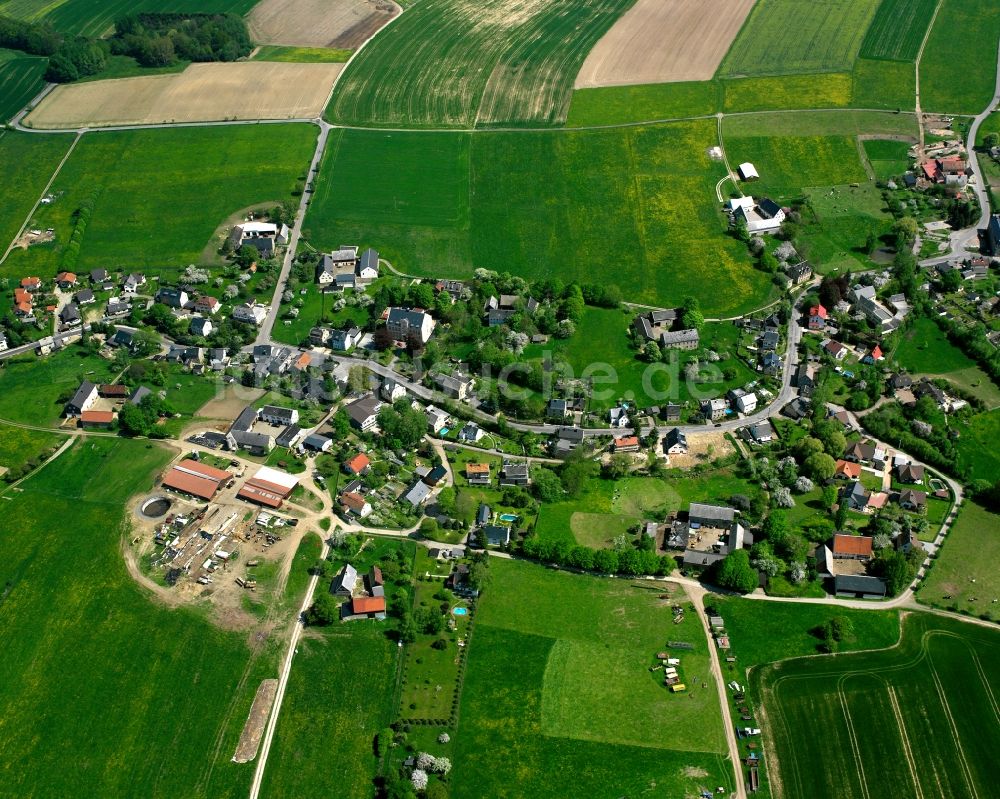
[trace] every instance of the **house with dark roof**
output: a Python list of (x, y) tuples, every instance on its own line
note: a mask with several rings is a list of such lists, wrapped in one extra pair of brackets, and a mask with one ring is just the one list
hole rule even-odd
[(698, 527), (702, 526), (715, 528), (728, 527), (735, 521), (738, 512), (734, 509), (726, 506), (721, 506), (698, 503), (691, 503), (689, 507), (688, 520), (689, 526)]
[(485, 503), (481, 503), (477, 510), (476, 519), (476, 526), (482, 526), (488, 524), (492, 516), (491, 507)]
[(501, 466), (499, 484), (502, 486), (527, 486), (530, 482), (528, 462), (517, 462), (505, 460)]
[(856, 511), (864, 511), (868, 504), (870, 493), (858, 479), (842, 487), (840, 495), (840, 501), (846, 504), (847, 507)]
[(332, 449), (333, 441), (329, 437), (316, 433), (305, 436), (302, 443), (304, 448), (316, 452), (327, 452)]
[(881, 599), (887, 595), (886, 583), (879, 578), (865, 575), (851, 575), (846, 574), (834, 576), (834, 591), (837, 596), (864, 599)]
[(430, 339), (435, 326), (435, 321), (425, 310), (399, 307), (389, 307), (385, 313), (386, 328), (394, 340), (407, 342), (414, 341), (422, 345)]
[(346, 410), (352, 426), (364, 433), (377, 425), (377, 414), (382, 404), (375, 395), (369, 394), (347, 405)]
[(334, 579), (330, 588), (330, 592), (336, 595), (351, 596), (357, 587), (359, 576), (357, 571), (352, 565), (347, 563)]
[(66, 417), (77, 417), (81, 416), (83, 412), (89, 410), (97, 399), (99, 395), (97, 386), (92, 382), (85, 380), (81, 384), (73, 396), (65, 406), (64, 413)]
[(994, 214), (990, 218), (982, 238), (984, 253), (990, 256), (996, 256), (1000, 255), (1000, 214)]
[(562, 427), (558, 429), (550, 443), (550, 448), (553, 455), (558, 458), (565, 458), (584, 442), (585, 436), (583, 429), (576, 427)]
[(85, 289), (80, 291), (75, 295), (74, 300), (77, 305), (86, 305), (93, 304), (96, 300), (93, 290)]
[(493, 546), (507, 546), (510, 541), (510, 528), (506, 526), (489, 524), (483, 527), (483, 532), (486, 537), (488, 545)]
[(900, 492), (899, 499), (899, 504), (903, 509), (916, 512), (922, 511), (926, 508), (927, 492), (911, 489), (906, 489)]
[(668, 431), (664, 437), (663, 442), (663, 447), (665, 454), (669, 455), (678, 454), (686, 454), (688, 451), (688, 443), (685, 435), (680, 429), (675, 427)]
[(923, 465), (908, 462), (899, 464), (896, 468), (898, 478), (900, 482), (911, 484), (921, 484), (924, 482), (925, 470)]
[(769, 443), (775, 439), (775, 432), (769, 420), (765, 420), (749, 426), (743, 429), (745, 436), (752, 442), (758, 445)]
[(62, 326), (67, 327), (78, 325), (81, 321), (81, 317), (79, 308), (75, 303), (71, 303), (64, 306), (59, 313), (59, 318)]

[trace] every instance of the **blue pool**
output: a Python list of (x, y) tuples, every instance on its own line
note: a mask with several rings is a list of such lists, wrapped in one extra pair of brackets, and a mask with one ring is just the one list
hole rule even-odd
[(440, 437), (445, 437), (450, 432), (450, 428), (444, 427), (446, 428), (442, 428), (439, 432)]
[(519, 517), (514, 514), (502, 514), (498, 517), (500, 521), (509, 522), (515, 522)]
[(462, 616), (467, 615), (468, 611), (466, 607), (455, 607), (452, 611), (454, 615), (458, 616)]

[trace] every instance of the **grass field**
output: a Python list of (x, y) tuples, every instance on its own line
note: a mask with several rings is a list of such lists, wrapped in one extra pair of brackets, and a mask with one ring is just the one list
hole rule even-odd
[(937, 0), (882, 0), (862, 43), (860, 55), (866, 58), (913, 62), (916, 58), (937, 4)]
[(314, 47), (302, 47), (275, 45), (261, 45), (252, 60), (300, 63), (343, 63), (348, 61), (353, 51), (345, 49)]
[(65, 436), (54, 433), (47, 433), (4, 425), (0, 429), (0, 466), (11, 472), (18, 473), (21, 468), (30, 462), (40, 462), (48, 454), (56, 449), (66, 440)]
[(510, 125), (552, 125), (566, 121), (574, 80), (589, 50), (631, 4), (630, 0), (552, 0), (489, 0), (476, 4), (468, 0), (421, 0), (365, 47), (343, 74), (326, 114), (331, 122), (416, 127), (460, 127)]
[(770, 75), (821, 72), (850, 71), (869, 25), (878, 7), (878, 0), (828, 0), (822, 3), (803, 4), (797, 0), (759, 0), (720, 68), (720, 74), (725, 76)]
[(859, 58), (854, 65), (853, 77), (852, 106), (862, 108), (913, 111), (915, 107), (916, 78), (914, 66), (910, 63)]
[(0, 418), (10, 421), (42, 426), (55, 426), (63, 411), (64, 403), (59, 401), (59, 397), (77, 388), (83, 379), (100, 384), (112, 377), (111, 363), (101, 358), (88, 354), (79, 347), (71, 346), (58, 353), (41, 359), (32, 354), (4, 360), (4, 368), (0, 370)]
[[(600, 579), (560, 573), (526, 562), (492, 560), (492, 583), (479, 605), (462, 700), (459, 729), (453, 737), (457, 757), (451, 781), (453, 797), (505, 796), (564, 797), (566, 786), (552, 774), (573, 774), (574, 794), (590, 796), (639, 795), (653, 783), (666, 795), (693, 794), (698, 786), (731, 785), (732, 777), (721, 754), (724, 748), (716, 688), (704, 688), (692, 678), (709, 676), (707, 645), (699, 620), (689, 611), (682, 625), (671, 625), (669, 604), (656, 599), (661, 589), (635, 588), (628, 581)], [(670, 695), (657, 673), (647, 670), (667, 638), (692, 642), (695, 649), (681, 653), (681, 672), (692, 684), (687, 695)]]
[(802, 255), (813, 260), (817, 272), (824, 273), (839, 269), (853, 270), (872, 267), (865, 245), (870, 231), (881, 237), (891, 230), (892, 218), (887, 211), (880, 191), (871, 182), (865, 182), (856, 187), (850, 185), (810, 189), (805, 192), (808, 204), (804, 217), (806, 221), (799, 240), (808, 252)]
[[(771, 781), (775, 796), (852, 797), (885, 796), (920, 796), (933, 785), (933, 796), (986, 796), (995, 778), (990, 767), (991, 753), (1000, 742), (1000, 717), (990, 684), (1000, 679), (1000, 639), (996, 631), (916, 613), (904, 620), (902, 643), (896, 648), (830, 658), (789, 661), (765, 668), (758, 676), (767, 716), (762, 726), (768, 768), (781, 777)], [(823, 729), (823, 736), (801, 734), (808, 729)]]
[(972, 479), (984, 479), (993, 482), (1000, 480), (1000, 452), (995, 445), (1000, 433), (1000, 409), (995, 409), (987, 413), (982, 413), (972, 417), (968, 424), (962, 423), (957, 424), (961, 437), (958, 443), (958, 458), (960, 465), (965, 465), (970, 469)]
[(777, 199), (787, 200), (800, 196), (805, 187), (836, 186), (867, 182), (868, 178), (861, 164), (856, 142), (852, 137), (832, 135), (820, 136), (754, 136), (740, 137), (726, 134), (727, 154), (731, 163), (753, 162), (760, 175), (760, 181), (746, 187), (756, 195), (761, 194)]
[(686, 82), (637, 85), (581, 89), (574, 91), (567, 121), (569, 127), (604, 125), (708, 115), (717, 112), (719, 104), (719, 88), (717, 83), (709, 81)]
[(6, 123), (34, 98), (44, 86), (43, 76), (47, 67), (47, 59), (38, 57), (25, 56), (0, 61), (0, 122)]
[(750, 268), (745, 248), (727, 234), (713, 188), (725, 169), (705, 154), (716, 138), (713, 121), (570, 133), (415, 133), (348, 131), (328, 151), (305, 225), (312, 244), (324, 250), (346, 241), (371, 242), (400, 271), (427, 276), (468, 278), (474, 266), (508, 271), (532, 280), (557, 275), (564, 280), (593, 281), (606, 269), (613, 271), (626, 299), (657, 304), (678, 303), (688, 294), (699, 294), (706, 313), (736, 312), (766, 303), (771, 290), (765, 275)]
[[(25, 483), (5, 506), (5, 517), (17, 519), (17, 533), (0, 536), (0, 576), (5, 586), (1, 635), (7, 679), (0, 688), (0, 756), (5, 763), (30, 763), (32, 767), (7, 770), (4, 791), (17, 796), (45, 795), (246, 796), (253, 767), (233, 765), (230, 760), (259, 680), (274, 673), (276, 654), (269, 643), (258, 644), (256, 655), (247, 648), (245, 633), (229, 633), (213, 627), (194, 611), (161, 609), (128, 575), (120, 551), (124, 502), (134, 493), (151, 487), (150, 474), (169, 460), (168, 450), (146, 443), (112, 439), (85, 439)], [(150, 743), (168, 734), (171, 743), (154, 758), (148, 757)]]
[(729, 112), (848, 107), (851, 103), (853, 83), (852, 74), (839, 72), (821, 74), (795, 75), (775, 77), (748, 77), (722, 81), (724, 91), (724, 111)]
[[(1000, 36), (1000, 6), (992, 0), (945, 0), (929, 37), (921, 63), (921, 106), (926, 111), (949, 113), (978, 114), (984, 110), (994, 94), (997, 58), (997, 43)], [(957, 38), (953, 33), (956, 29), (963, 31), (963, 35)]]
[[(199, 261), (216, 228), (236, 210), (259, 204), (289, 199), (299, 178), (304, 176), (315, 141), (315, 130), (309, 125), (262, 125), (91, 133), (83, 137), (52, 188), (58, 200), (35, 213), (34, 225), (56, 229), (56, 243), (14, 252), (5, 264), (4, 275), (50, 274), (58, 268), (60, 257), (73, 229), (72, 215), (89, 197), (96, 196), (92, 217), (83, 238), (75, 268), (78, 272), (101, 267), (167, 274)], [(31, 136), (32, 145), (45, 147), (49, 136)]]
[(979, 505), (969, 502), (964, 505), (917, 596), (921, 603), (978, 615), (985, 614), (995, 619), (1000, 613), (1000, 607), (992, 601), (1000, 597), (1000, 577), (995, 566), (1000, 555), (1000, 518)]
[(13, 131), (2, 131), (0, 135), (0, 159), (9, 171), (6, 190), (0, 193), (0, 253), (13, 240), (35, 202), (39, 200), (45, 185), (73, 141), (70, 135), (37, 136)]
[(865, 140), (863, 146), (867, 157), (878, 180), (885, 181), (891, 178), (900, 176), (909, 169), (910, 163), (907, 153), (910, 145), (906, 142), (887, 140)]
[(96, 37), (108, 33), (116, 19), (125, 15), (143, 12), (229, 12), (242, 15), (248, 12), (258, 0), (163, 0), (63, 0), (57, 3), (46, 0), (3, 0), (0, 4), (0, 15), (33, 21), (44, 19), (52, 24), (57, 30), (71, 34)]

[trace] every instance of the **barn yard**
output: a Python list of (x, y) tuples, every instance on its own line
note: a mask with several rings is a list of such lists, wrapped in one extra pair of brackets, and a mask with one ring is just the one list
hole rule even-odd
[(334, 64), (255, 62), (193, 64), (181, 73), (81, 83), (59, 86), (25, 119), (26, 126), (42, 129), (61, 129), (184, 122), (225, 121), (252, 119), (303, 119), (317, 117), (322, 111), (343, 65)]
[(581, 88), (667, 82), (711, 80), (756, 0), (639, 0), (601, 39), (587, 57), (576, 79), (575, 88)]

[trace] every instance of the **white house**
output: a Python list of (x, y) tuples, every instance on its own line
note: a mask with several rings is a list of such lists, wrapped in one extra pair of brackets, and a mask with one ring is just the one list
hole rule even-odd
[(777, 231), (785, 219), (784, 210), (773, 201), (767, 198), (757, 201), (752, 197), (742, 197), (729, 200), (728, 207), (734, 224), (738, 224), (741, 219), (746, 223), (748, 231), (752, 234), (761, 234)]
[(446, 412), (431, 405), (425, 410), (429, 428), (435, 433), (437, 433), (447, 425), (448, 415)]
[(407, 341), (413, 338), (424, 344), (431, 338), (435, 325), (435, 320), (424, 310), (395, 307), (390, 307), (386, 313), (386, 326), (393, 339), (400, 341)]
[(735, 405), (738, 412), (745, 415), (753, 413), (757, 407), (757, 397), (755, 393), (749, 392), (743, 392), (735, 398)]
[(259, 326), (263, 323), (267, 315), (267, 306), (259, 304), (252, 300), (244, 304), (238, 305), (233, 309), (232, 316), (235, 320)]

